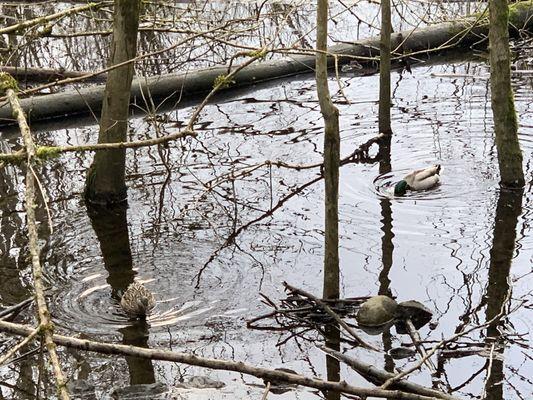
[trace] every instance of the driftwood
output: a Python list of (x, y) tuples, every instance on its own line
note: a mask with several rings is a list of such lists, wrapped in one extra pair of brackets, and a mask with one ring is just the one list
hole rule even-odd
[[(440, 52), (459, 47), (468, 47), (483, 41), (488, 31), (487, 19), (479, 16), (466, 18), (393, 34), (392, 39), (393, 57), (397, 60), (412, 55)], [(145, 78), (137, 78), (132, 85), (132, 107), (147, 108), (145, 100), (147, 94), (164, 106), (171, 107), (181, 100), (191, 100), (199, 98), (211, 90), (217, 78), (228, 73), (228, 66), (218, 66), (185, 73), (177, 73)], [(97, 114), (101, 107), (104, 85), (98, 85), (93, 87), (25, 99), (21, 100), (21, 106), (32, 121), (62, 117), (68, 115), (93, 113)], [(232, 86), (224, 91), (250, 86), (258, 83), (313, 71), (315, 66), (315, 53), (302, 55), (250, 65), (235, 75)], [(362, 65), (375, 65), (379, 51), (379, 38), (370, 38), (354, 43), (344, 43), (335, 45), (329, 48), (328, 66), (343, 65), (355, 60)], [(511, 34), (516, 35), (519, 29), (527, 30), (533, 27), (532, 8), (531, 2), (524, 1), (511, 5), (510, 20)], [(6, 104), (1, 104), (0, 109), (0, 125), (13, 124), (12, 114)]]
[(379, 351), (379, 350), (365, 341), (334, 311), (332, 309), (327, 303), (313, 295), (312, 294), (288, 284), (287, 282), (283, 282), (284, 286), (293, 293), (301, 295), (306, 297), (312, 300), (317, 304), (332, 318), (351, 336), (363, 347), (375, 351)]

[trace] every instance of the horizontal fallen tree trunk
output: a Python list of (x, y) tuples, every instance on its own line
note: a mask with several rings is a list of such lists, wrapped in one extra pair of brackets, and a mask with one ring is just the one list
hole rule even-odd
[[(53, 338), (54, 342), (59, 345), (86, 351), (96, 352), (106, 354), (122, 355), (157, 360), (176, 362), (213, 369), (233, 371), (261, 378), (267, 381), (280, 381), (315, 388), (321, 390), (340, 392), (365, 397), (373, 397), (393, 399), (418, 400), (431, 400), (435, 398), (405, 392), (397, 390), (385, 390), (377, 388), (363, 388), (350, 385), (343, 381), (341, 382), (325, 381), (320, 379), (307, 377), (298, 374), (288, 373), (283, 371), (257, 367), (240, 362), (206, 358), (184, 353), (166, 350), (150, 349), (128, 345), (110, 344), (54, 334)], [(35, 329), (23, 325), (0, 321), (0, 331), (28, 337)]]
[[(392, 35), (392, 48), (396, 48), (396, 59), (410, 55), (444, 51), (460, 47), (467, 47), (483, 41), (488, 33), (488, 22), (486, 17), (473, 16), (409, 31), (400, 32)], [(173, 107), (180, 101), (195, 99), (209, 92), (217, 78), (227, 74), (227, 66), (218, 66), (185, 73), (176, 73), (152, 77), (135, 79), (132, 88), (132, 108), (147, 109), (145, 98), (150, 97), (157, 102), (161, 101), (160, 106)], [(97, 116), (100, 111), (104, 89), (104, 85), (59, 93), (33, 97), (21, 100), (21, 105), (31, 121), (62, 117), (69, 115), (93, 113)], [(313, 71), (315, 64), (315, 54), (310, 54), (252, 64), (241, 71), (235, 76), (233, 84), (224, 91), (253, 85), (257, 83)], [(337, 62), (340, 66), (356, 59), (362, 66), (377, 62), (376, 58), (379, 54), (379, 38), (370, 38), (351, 44), (338, 44), (329, 48), (330, 53), (337, 56)], [(518, 30), (527, 30), (533, 27), (533, 6), (531, 2), (522, 1), (510, 6), (510, 20), (511, 34), (515, 36)], [(14, 124), (9, 107), (5, 104), (0, 104), (0, 125)], [(335, 66), (335, 58), (330, 56), (327, 63), (331, 67)]]

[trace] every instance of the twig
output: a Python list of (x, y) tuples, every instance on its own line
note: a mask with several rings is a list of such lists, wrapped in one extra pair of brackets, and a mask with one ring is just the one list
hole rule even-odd
[(36, 222), (35, 210), (36, 206), (35, 201), (35, 179), (32, 165), (35, 161), (35, 155), (36, 147), (31, 136), (31, 133), (24, 114), (17, 97), (15, 93), (12, 89), (8, 89), (6, 93), (12, 107), (13, 113), (17, 120), (25, 146), (27, 159), (27, 165), (25, 187), (25, 202), (29, 248), (30, 251), (38, 315), (41, 328), (44, 334), (45, 342), (54, 371), (59, 397), (63, 400), (67, 400), (70, 398), (66, 387), (66, 381), (62, 372), (54, 343), (52, 338), (54, 326), (51, 320), (44, 294), (44, 286), (42, 280), (43, 271), (40, 262), (40, 252)]
[(41, 330), (41, 326), (39, 326), (33, 330), (30, 334), (19, 343), (8, 351), (3, 357), (0, 357), (0, 367), (8, 360), (19, 350), (31, 341), (40, 331)]
[(39, 17), (16, 24), (0, 29), (0, 34), (13, 33), (11, 32), (20, 31), (33, 26), (46, 23), (55, 19), (87, 10), (100, 8), (106, 5), (112, 5), (112, 1), (105, 1), (98, 3), (91, 3), (81, 6), (72, 8), (65, 10), (52, 14), (41, 17)]
[[(481, 397), (483, 399), (487, 398), (486, 397), (487, 385), (490, 379), (492, 371), (492, 366), (494, 357), (495, 343), (492, 343), (489, 356), (488, 359), (487, 372), (485, 380), (485, 384), (483, 386), (483, 393)], [(0, 364), (1, 366), (1, 361)]]
[(424, 347), (420, 344), (421, 340), (420, 336), (416, 328), (409, 317), (405, 321), (406, 328), (417, 351), (420, 355), (425, 361), (424, 363), (428, 368), (431, 374), (436, 373), (436, 368), (432, 360), (428, 358)]
[(473, 331), (479, 329), (486, 327), (498, 320), (505, 314), (504, 305), (510, 298), (513, 291), (509, 290), (506, 299), (502, 303), (502, 307), (499, 314), (498, 314), (493, 318), (486, 322), (480, 325), (473, 326), (473, 327), (462, 332), (455, 334), (449, 338), (443, 340), (438, 343), (431, 349), (427, 352), (426, 356), (409, 368), (388, 379), (380, 388), (385, 389), (395, 382), (402, 378), (419, 369), (426, 359), (432, 356), (435, 352), (446, 344), (454, 341), (460, 337), (464, 336)]
[(268, 395), (270, 390), (271, 384), (270, 382), (267, 382), (263, 395), (262, 394), (261, 400), (267, 400)]
[[(115, 149), (128, 149), (152, 146), (165, 143), (190, 136), (194, 136), (195, 133), (187, 129), (166, 136), (149, 139), (128, 142), (106, 143), (102, 143), (90, 145), (68, 146), (36, 146), (34, 157), (46, 159), (64, 153), (86, 151), (99, 151)], [(18, 153), (6, 154), (0, 154), (0, 162), (2, 160), (11, 162), (16, 161), (20, 161), (26, 157), (26, 153)]]
[(0, 319), (2, 319), (5, 317), (26, 307), (34, 301), (34, 300), (33, 296), (17, 304), (0, 311)]
[(361, 346), (371, 350), (379, 352), (380, 350), (369, 344), (364, 341), (351, 327), (347, 325), (345, 321), (340, 318), (325, 302), (313, 295), (303, 290), (290, 285), (286, 282), (283, 282), (284, 286), (293, 292), (304, 296), (312, 300), (317, 304), (341, 326), (345, 329), (347, 333), (351, 335)]

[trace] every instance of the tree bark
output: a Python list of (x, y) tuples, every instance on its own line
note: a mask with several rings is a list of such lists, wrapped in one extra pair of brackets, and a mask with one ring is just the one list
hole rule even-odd
[(390, 75), (391, 69), (391, 36), (392, 32), (391, 13), (391, 7), (390, 0), (381, 0), (381, 21), (380, 44), (380, 78), (379, 101), (379, 113), (378, 122), (379, 132), (388, 135), (392, 134), (391, 123), (391, 100), (390, 96), (391, 92), (391, 79)]
[(522, 157), (517, 132), (517, 118), (514, 103), (514, 99), (510, 76), (510, 58), (508, 25), (509, 21), (509, 10), (507, 0), (489, 0), (490, 25), (489, 30), (491, 78), (491, 102), (493, 115), (497, 150), (501, 181), (501, 186), (508, 188), (522, 188), (525, 184), (522, 166)]
[(328, 0), (317, 0), (316, 72), (317, 90), (321, 112), (323, 116), (325, 125), (324, 146), (325, 207), (325, 240), (324, 263), (324, 283), (323, 298), (339, 298), (339, 293), (338, 217), (338, 193), (340, 150), (339, 119), (338, 109), (334, 106), (330, 96), (327, 75), (327, 42)]
[[(128, 118), (131, 87), (135, 66), (131, 63), (109, 71), (103, 102), (98, 143), (108, 143), (125, 142), (127, 138)], [(126, 200), (125, 169), (126, 152), (124, 148), (96, 153), (92, 164), (87, 174), (85, 197), (90, 202), (100, 204), (112, 204)], [(139, 22), (140, 0), (115, 0), (115, 6), (110, 61), (112, 65), (121, 63), (135, 57), (137, 48), (137, 35)]]

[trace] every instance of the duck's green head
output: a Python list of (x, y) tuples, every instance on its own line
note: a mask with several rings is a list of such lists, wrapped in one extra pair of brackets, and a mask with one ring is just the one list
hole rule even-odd
[(409, 187), (406, 181), (404, 180), (400, 180), (394, 187), (394, 195), (399, 196), (404, 196), (409, 188)]

